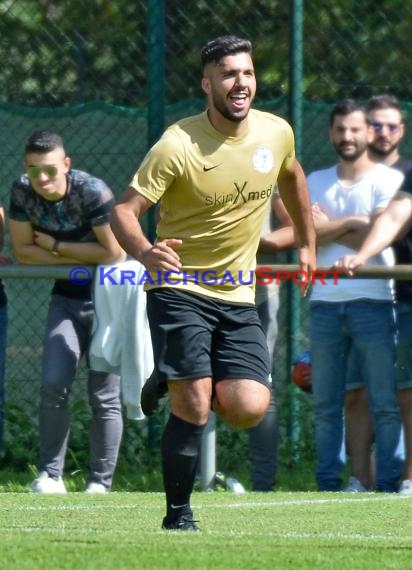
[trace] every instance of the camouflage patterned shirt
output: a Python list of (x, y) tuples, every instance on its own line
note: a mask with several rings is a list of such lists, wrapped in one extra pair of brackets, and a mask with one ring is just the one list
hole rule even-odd
[[(78, 242), (85, 242), (96, 241), (96, 237), (92, 229), (93, 226), (99, 226), (108, 224), (115, 201), (112, 191), (101, 179), (96, 178), (85, 172), (79, 170), (71, 169), (67, 175), (67, 192), (61, 200), (55, 201), (47, 201), (34, 191), (26, 174), (21, 175), (13, 184), (10, 197), (9, 216), (11, 220), (26, 222), (31, 222), (33, 229), (50, 235), (59, 241)], [(59, 294), (70, 297), (83, 298), (90, 296), (90, 291), (86, 291), (87, 287), (74, 286), (67, 280), (57, 280), (53, 292)]]

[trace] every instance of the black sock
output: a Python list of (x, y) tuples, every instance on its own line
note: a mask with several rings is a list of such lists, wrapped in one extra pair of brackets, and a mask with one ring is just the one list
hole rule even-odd
[(171, 414), (164, 430), (161, 443), (163, 478), (167, 504), (167, 518), (173, 519), (182, 514), (191, 512), (190, 505), (190, 497), (193, 489), (201, 447), (202, 435), (206, 425), (198, 425), (187, 422)]

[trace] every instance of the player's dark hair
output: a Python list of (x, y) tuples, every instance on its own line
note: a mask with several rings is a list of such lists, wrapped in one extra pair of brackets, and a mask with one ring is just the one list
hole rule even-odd
[(330, 114), (329, 126), (332, 126), (336, 116), (345, 116), (354, 112), (359, 111), (365, 114), (366, 118), (366, 110), (365, 105), (358, 101), (350, 98), (346, 98), (336, 103)]
[(201, 52), (201, 59), (202, 71), (207, 64), (211, 62), (217, 62), (225, 56), (245, 52), (251, 55), (253, 50), (252, 44), (249, 40), (231, 35), (225, 35), (216, 38), (208, 42), (203, 48)]
[(49, 131), (44, 130), (40, 130), (32, 133), (26, 143), (25, 150), (26, 154), (31, 153), (45, 154), (54, 150), (57, 148), (62, 148), (64, 151), (64, 145), (62, 137), (56, 133)]

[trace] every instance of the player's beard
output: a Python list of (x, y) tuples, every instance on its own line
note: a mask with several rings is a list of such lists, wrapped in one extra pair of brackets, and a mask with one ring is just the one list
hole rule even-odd
[(213, 97), (213, 103), (216, 110), (226, 119), (230, 121), (238, 123), (245, 119), (249, 112), (251, 101), (249, 101), (249, 105), (243, 109), (237, 112), (230, 109), (227, 104), (225, 100), (215, 94), (214, 93)]

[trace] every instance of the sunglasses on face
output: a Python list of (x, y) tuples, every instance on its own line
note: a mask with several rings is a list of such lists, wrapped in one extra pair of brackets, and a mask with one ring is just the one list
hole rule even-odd
[(38, 178), (41, 174), (45, 174), (47, 177), (51, 178), (55, 178), (58, 172), (58, 168), (56, 166), (52, 165), (47, 165), (43, 166), (28, 166), (26, 170), (29, 178)]
[(373, 126), (372, 127), (376, 133), (381, 133), (385, 127), (388, 129), (390, 133), (396, 133), (399, 129), (401, 125), (400, 124), (384, 123), (377, 122), (373, 122), (371, 126)]

